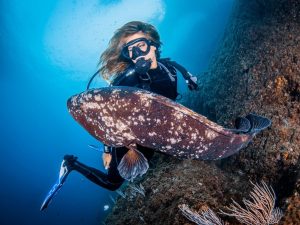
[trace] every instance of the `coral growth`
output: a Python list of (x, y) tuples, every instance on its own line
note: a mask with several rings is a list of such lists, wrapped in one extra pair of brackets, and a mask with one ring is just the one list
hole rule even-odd
[(209, 208), (207, 208), (198, 212), (195, 212), (190, 209), (187, 205), (183, 204), (178, 206), (184, 216), (195, 223), (199, 225), (225, 225), (225, 223)]
[(252, 200), (243, 199), (244, 207), (234, 201), (230, 206), (226, 208), (228, 212), (220, 211), (225, 215), (234, 217), (242, 223), (249, 225), (264, 225), (275, 224), (279, 222), (283, 215), (283, 212), (279, 208), (275, 208), (275, 194), (272, 188), (268, 187), (265, 182), (262, 182), (262, 185), (253, 184), (254, 186), (253, 190), (250, 193), (250, 199)]
[[(145, 197), (140, 194), (131, 196), (132, 188), (127, 185), (122, 187), (122, 192), (126, 197), (119, 197), (115, 206), (104, 222), (108, 225), (141, 224), (170, 225), (191, 225), (193, 224), (181, 215), (178, 205), (185, 204), (191, 206), (197, 211), (201, 209), (209, 203), (209, 207), (213, 210), (217, 210), (224, 205), (229, 204), (232, 198), (239, 199), (250, 190), (248, 181), (233, 174), (224, 173), (212, 163), (193, 160), (179, 160), (172, 157), (156, 154), (151, 161), (150, 168), (146, 176), (134, 181), (135, 184), (142, 184), (145, 191)], [(235, 190), (244, 190), (240, 193)]]
[[(245, 208), (240, 205), (234, 201), (230, 206), (226, 208), (228, 212), (225, 212), (221, 210), (221, 214), (234, 217), (243, 224), (252, 225), (264, 225), (275, 224), (279, 222), (283, 215), (283, 213), (280, 208), (275, 208), (275, 194), (272, 188), (267, 186), (263, 181), (262, 185), (254, 184), (254, 188), (250, 193), (251, 200), (244, 199), (243, 202), (245, 204)], [(187, 205), (183, 204), (178, 206), (185, 217), (199, 225), (220, 225), (229, 224), (224, 222), (209, 208), (207, 208), (198, 212), (192, 211)]]

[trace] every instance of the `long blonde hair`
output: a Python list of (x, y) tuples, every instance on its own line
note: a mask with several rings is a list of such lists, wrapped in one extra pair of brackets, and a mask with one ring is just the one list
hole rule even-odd
[(154, 42), (157, 45), (156, 56), (158, 59), (160, 56), (160, 45), (161, 47), (160, 37), (156, 29), (153, 25), (146, 23), (138, 21), (133, 21), (127, 23), (117, 30), (116, 31), (113, 36), (109, 42), (108, 48), (101, 54), (99, 63), (100, 67), (99, 71), (101, 76), (106, 80), (110, 80), (111, 77), (125, 70), (129, 66), (130, 62), (122, 58), (121, 55), (122, 48), (124, 44), (124, 38), (125, 38), (138, 32), (143, 32), (147, 38)]

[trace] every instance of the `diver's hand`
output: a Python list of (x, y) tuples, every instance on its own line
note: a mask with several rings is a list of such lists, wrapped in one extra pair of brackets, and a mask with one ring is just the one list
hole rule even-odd
[(197, 77), (195, 76), (189, 76), (191, 77), (187, 80), (186, 81), (188, 85), (188, 88), (191, 90), (198, 90)]
[(112, 155), (109, 153), (103, 153), (102, 157), (103, 161), (103, 166), (104, 164), (105, 169), (108, 169), (112, 158)]

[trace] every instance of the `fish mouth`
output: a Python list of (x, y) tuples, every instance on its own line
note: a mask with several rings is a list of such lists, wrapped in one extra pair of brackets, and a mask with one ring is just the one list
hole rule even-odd
[(67, 108), (69, 109), (73, 106), (72, 102), (72, 98), (74, 97), (70, 97), (67, 101)]
[(74, 96), (70, 97), (67, 101), (67, 107), (70, 111), (73, 107), (74, 109), (75, 104), (74, 106)]
[(78, 96), (79, 95), (75, 95), (71, 97), (67, 100), (67, 107), (69, 112), (74, 116), (79, 109), (81, 112), (81, 107), (80, 107), (81, 105), (78, 99), (79, 99)]

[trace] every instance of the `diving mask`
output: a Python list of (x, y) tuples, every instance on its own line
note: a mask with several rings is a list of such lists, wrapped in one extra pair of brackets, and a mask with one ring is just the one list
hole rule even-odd
[(125, 45), (123, 46), (121, 54), (124, 58), (130, 60), (134, 60), (141, 56), (144, 56), (148, 54), (150, 50), (151, 45), (155, 47), (155, 43), (145, 38), (138, 38), (129, 42)]

